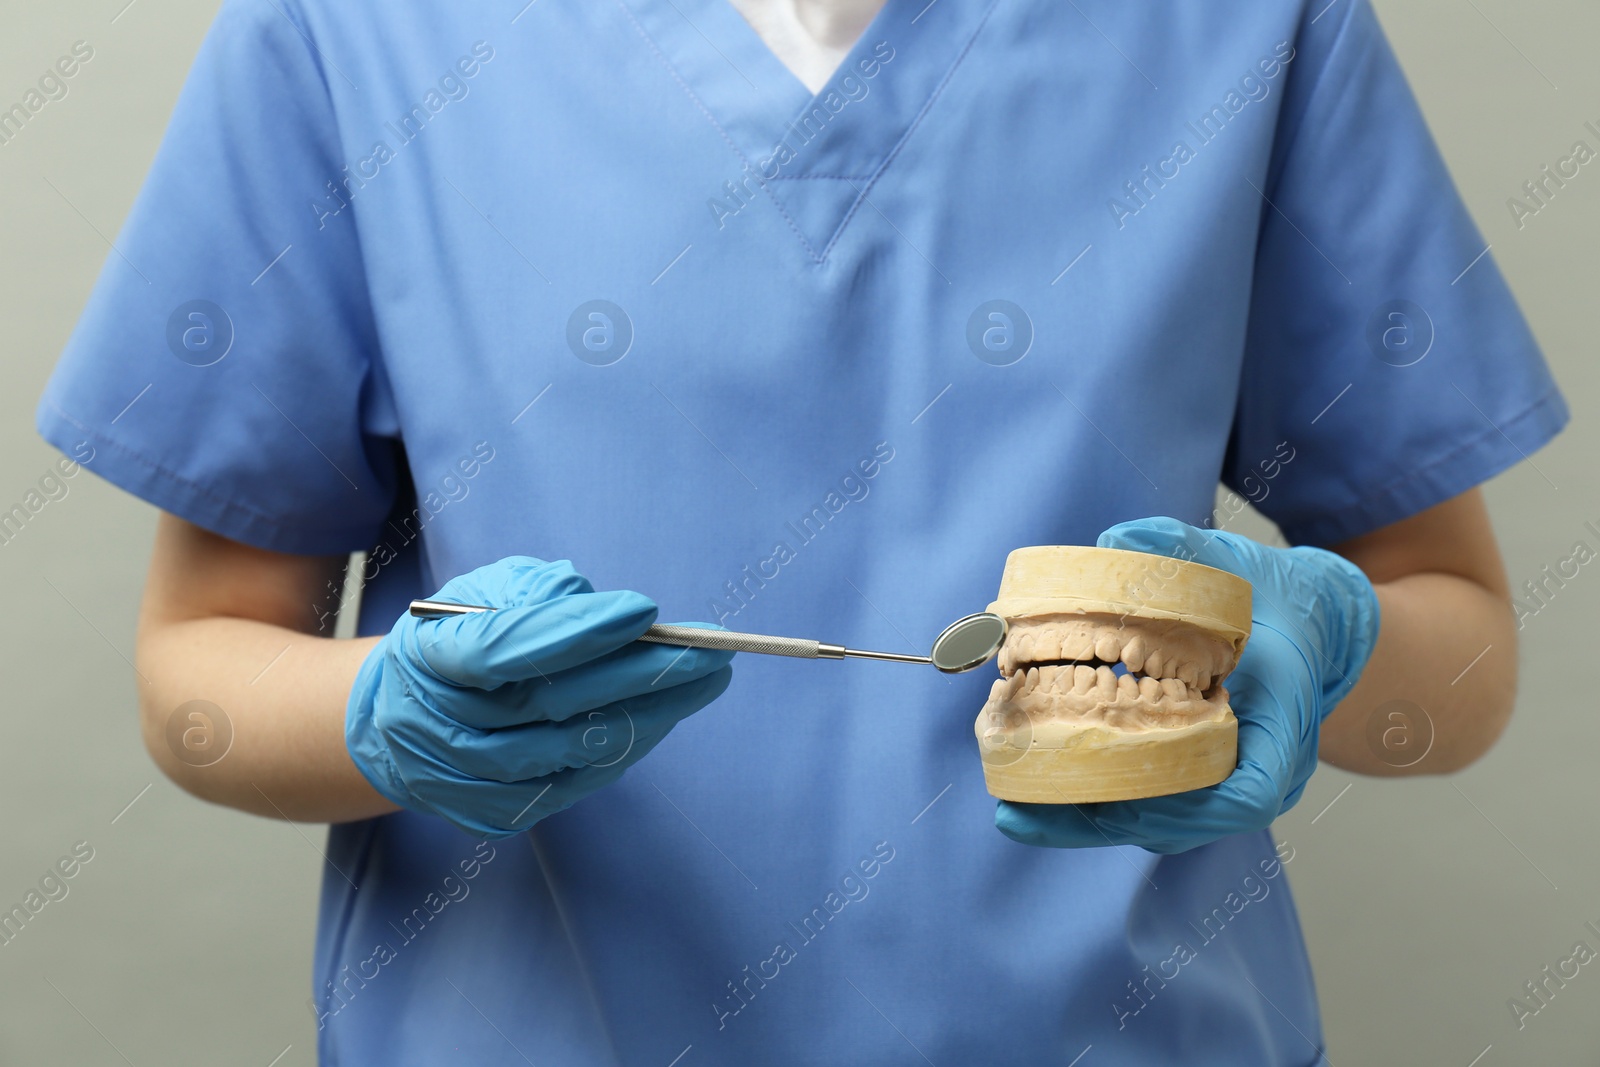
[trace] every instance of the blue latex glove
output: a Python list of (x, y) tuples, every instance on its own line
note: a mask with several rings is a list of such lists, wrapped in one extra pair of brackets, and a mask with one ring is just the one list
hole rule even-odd
[(1058, 847), (1138, 845), (1157, 853), (1181, 852), (1231, 834), (1262, 829), (1296, 803), (1316, 765), (1320, 723), (1354, 685), (1372, 653), (1379, 631), (1379, 605), (1370, 582), (1355, 565), (1332, 553), (1311, 547), (1272, 548), (1235, 534), (1197, 529), (1170, 518), (1156, 517), (1115, 525), (1100, 535), (1097, 545), (1176, 557), (1235, 573), (1253, 585), (1253, 629), (1239, 664), (1225, 682), (1238, 723), (1238, 766), (1231, 776), (1215, 786), (1162, 797), (1082, 805), (999, 804), (995, 823), (1004, 834), (1022, 843)]
[(634, 591), (597, 592), (567, 561), (548, 562), (521, 556), (507, 558), (452, 580), (439, 591), (437, 599), (496, 607), (500, 610), (429, 621), (403, 615), (362, 664), (348, 700), (345, 733), (352, 761), (379, 793), (402, 807), (437, 814), (478, 837), (503, 837), (521, 831), (613, 781), (657, 744), (680, 720), (719, 697), (731, 680), (731, 652), (634, 642), (656, 620), (657, 606)]

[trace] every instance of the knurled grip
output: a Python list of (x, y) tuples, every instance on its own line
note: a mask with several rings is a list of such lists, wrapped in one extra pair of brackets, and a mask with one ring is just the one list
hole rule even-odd
[(637, 640), (648, 642), (693, 647), (741, 651), (804, 658), (834, 658), (824, 650), (832, 648), (814, 640), (761, 635), (667, 624), (655, 624)]

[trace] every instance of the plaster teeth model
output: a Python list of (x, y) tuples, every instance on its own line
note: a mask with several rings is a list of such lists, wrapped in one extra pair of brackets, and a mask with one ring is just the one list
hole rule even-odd
[(1005, 800), (1041, 803), (1085, 803), (1165, 795), (1216, 784), (1233, 772), (1237, 757), (1237, 724), (1221, 681), (1233, 670), (1249, 636), (1251, 621), (1250, 583), (1225, 571), (1171, 558), (1121, 550), (1071, 546), (1042, 546), (1017, 549), (1007, 557), (998, 597), (987, 609), (1006, 618), (1010, 629), (997, 658), (1000, 673), (975, 724), (989, 793)]

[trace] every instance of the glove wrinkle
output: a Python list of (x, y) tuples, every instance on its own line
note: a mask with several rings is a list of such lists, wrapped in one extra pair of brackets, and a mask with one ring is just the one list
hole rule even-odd
[(678, 722), (720, 696), (730, 682), (732, 652), (635, 643), (658, 615), (653, 600), (628, 590), (598, 592), (567, 560), (548, 563), (529, 557), (510, 557), (451, 580), (435, 595), (440, 599), (495, 607), (495, 611), (429, 621), (404, 615), (362, 662), (346, 708), (345, 735), (351, 760), (378, 792), (397, 805), (440, 816), (477, 837), (502, 837), (522, 831), (610, 783), (653, 749)]

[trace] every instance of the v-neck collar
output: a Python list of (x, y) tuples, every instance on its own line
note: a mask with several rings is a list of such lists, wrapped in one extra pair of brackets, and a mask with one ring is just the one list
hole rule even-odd
[(787, 218), (813, 260), (821, 264), (872, 186), (933, 103), (998, 0), (887, 0), (821, 91), (812, 95), (727, 0), (617, 0), (683, 89), (721, 133), (733, 153), (727, 187), (718, 191), (736, 212), (748, 201), (767, 201)]

